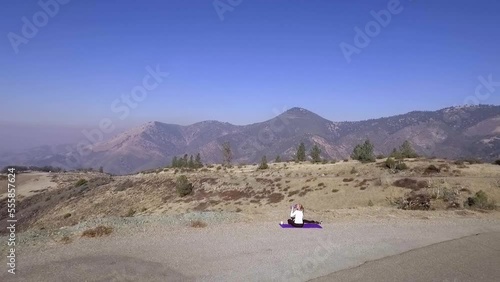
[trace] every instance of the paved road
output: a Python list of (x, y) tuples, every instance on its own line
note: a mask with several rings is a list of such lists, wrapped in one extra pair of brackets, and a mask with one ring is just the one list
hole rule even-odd
[(440, 243), (410, 251), (405, 253), (369, 262), (355, 268), (344, 270), (316, 279), (310, 280), (310, 282), (351, 281), (370, 281), (374, 282), (403, 281), (445, 281), (450, 282), (475, 281), (489, 281), (493, 282), (500, 281), (500, 232), (494, 232), (475, 235)]
[[(133, 234), (113, 234), (108, 238), (88, 239), (77, 239), (69, 245), (53, 243), (39, 250), (20, 246), (18, 257), (18, 274), (14, 277), (6, 273), (5, 255), (0, 258), (0, 281), (209, 281), (306, 281), (322, 277), (320, 281), (413, 281), (452, 281), (456, 277), (462, 281), (490, 281), (495, 272), (490, 270), (493, 264), (498, 265), (500, 222), (491, 220), (467, 219), (419, 220), (390, 219), (325, 224), (323, 229), (281, 229), (276, 222), (247, 224), (243, 223), (195, 229), (170, 230), (169, 226), (155, 226)], [(464, 239), (438, 244), (459, 238)], [(478, 233), (483, 235), (467, 237)]]

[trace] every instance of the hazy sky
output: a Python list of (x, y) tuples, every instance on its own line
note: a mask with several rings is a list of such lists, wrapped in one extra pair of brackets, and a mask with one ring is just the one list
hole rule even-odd
[[(105, 1), (73, 0), (66, 4), (49, 5), (50, 14), (45, 20), (39, 1), (3, 1), (0, 13), (0, 61), (1, 111), (0, 122), (58, 126), (62, 125), (92, 127), (104, 118), (109, 118), (113, 123), (128, 126), (152, 120), (184, 124), (211, 119), (243, 124), (261, 121), (273, 117), (282, 109), (297, 106), (306, 108), (331, 120), (359, 120), (403, 113), (414, 110), (434, 110), (462, 103), (475, 92), (480, 76), (500, 82), (500, 1), (447, 1), (401, 0), (399, 4), (388, 1), (295, 1), (219, 0), (219, 14), (212, 1)], [(122, 101), (112, 102), (132, 92), (140, 94), (148, 67), (170, 73), (159, 82), (147, 78), (147, 96), (126, 112)], [(374, 18), (370, 11), (388, 10), (388, 5), (392, 7), (391, 19), (383, 18), (385, 27), (372, 24), (370, 43), (355, 41), (355, 26), (363, 30)], [(500, 104), (500, 85), (495, 92), (478, 100), (483, 104)], [(339, 45), (343, 42), (356, 49), (348, 62)], [(224, 5), (239, 3), (230, 10), (223, 12)], [(38, 29), (35, 33), (26, 26), (32, 24)], [(56, 0), (41, 0), (48, 3)], [(25, 16), (29, 24), (22, 21)]]

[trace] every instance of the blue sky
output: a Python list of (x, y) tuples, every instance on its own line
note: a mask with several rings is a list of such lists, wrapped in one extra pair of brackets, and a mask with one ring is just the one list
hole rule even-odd
[[(120, 126), (136, 125), (146, 121), (156, 120), (171, 123), (188, 124), (206, 119), (226, 121), (235, 124), (246, 124), (265, 120), (278, 114), (282, 109), (297, 106), (306, 108), (334, 121), (359, 120), (399, 114), (415, 110), (434, 110), (462, 103), (474, 93), (479, 82), (478, 77), (492, 75), (493, 81), (500, 81), (500, 22), (498, 1), (418, 1), (400, 0), (400, 13), (390, 15), (391, 19), (359, 54), (353, 54), (349, 64), (338, 45), (342, 42), (354, 45), (355, 27), (363, 28), (374, 19), (369, 11), (387, 10), (389, 1), (271, 1), (243, 0), (220, 18), (211, 1), (95, 1), (73, 0), (59, 7), (59, 11), (25, 44), (18, 44), (16, 54), (9, 38), (9, 32), (22, 37), (23, 16), (33, 23), (33, 16), (43, 8), (35, 1), (4, 1), (0, 15), (0, 34), (4, 35), (0, 41), (0, 84), (2, 91), (0, 124), (28, 124), (57, 126), (92, 127), (105, 117)], [(141, 84), (149, 66), (170, 74), (156, 87), (122, 120), (111, 109), (112, 102)], [(490, 97), (479, 100), (484, 104), (500, 104), (500, 85)], [(232, 1), (220, 0), (224, 4)]]

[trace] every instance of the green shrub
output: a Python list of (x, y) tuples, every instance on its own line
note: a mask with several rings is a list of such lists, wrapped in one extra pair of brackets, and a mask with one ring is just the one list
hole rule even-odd
[(391, 157), (386, 160), (385, 165), (388, 168), (394, 170), (399, 170), (399, 171), (408, 169), (407, 165), (401, 160), (395, 160)]
[(496, 159), (498, 160), (495, 160), (494, 164), (499, 165), (500, 165), (500, 159)]
[(368, 139), (362, 144), (359, 144), (355, 146), (351, 155), (351, 159), (358, 160), (362, 162), (373, 162), (375, 161), (375, 157), (373, 151), (374, 147)]
[(66, 219), (70, 217), (71, 217), (71, 213), (67, 213), (65, 214), (64, 214), (63, 218)]
[(465, 201), (464, 206), (471, 208), (487, 209), (491, 210), (496, 209), (496, 203), (493, 201), (488, 199), (488, 196), (484, 191), (480, 190), (473, 196), (475, 197), (470, 197)]
[(265, 155), (264, 155), (261, 160), (261, 162), (258, 167), (257, 169), (261, 170), (266, 169), (270, 168), (269, 167), (267, 163), (267, 159)]
[(84, 185), (88, 183), (88, 181), (84, 179), (80, 179), (75, 183), (75, 187), (79, 187)]
[(193, 185), (190, 183), (185, 175), (182, 175), (178, 177), (176, 181), (176, 189), (178, 194), (182, 197), (183, 197), (190, 194), (193, 190)]
[(369, 206), (371, 207), (375, 205), (373, 203), (372, 200), (369, 200), (368, 205)]

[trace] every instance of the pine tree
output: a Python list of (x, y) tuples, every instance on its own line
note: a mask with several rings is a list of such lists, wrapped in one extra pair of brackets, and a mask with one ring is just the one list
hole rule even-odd
[(195, 158), (195, 166), (196, 168), (200, 168), (204, 166), (203, 165), (201, 159), (200, 153), (197, 153), (196, 157)]
[(179, 162), (176, 156), (174, 156), (172, 160), (172, 162), (171, 167), (175, 168), (179, 166)]
[(320, 158), (321, 151), (319, 147), (315, 144), (312, 149), (310, 153), (310, 155), (312, 159), (312, 163), (317, 163), (321, 162), (321, 156)]
[(194, 168), (195, 166), (193, 158), (193, 155), (190, 155), (189, 161), (188, 163), (188, 167), (190, 168)]
[(186, 154), (184, 154), (184, 156), (182, 160), (182, 167), (187, 167), (188, 163), (188, 155)]
[(402, 153), (398, 150), (395, 147), (389, 156), (390, 158), (399, 159), (397, 160), (402, 159), (404, 158)]
[(266, 169), (268, 168), (267, 159), (265, 155), (264, 155), (261, 160), (261, 162), (258, 168), (259, 169)]
[(275, 159), (275, 163), (277, 163), (281, 162), (281, 160), (280, 155), (277, 155)]
[(229, 167), (231, 164), (232, 158), (232, 154), (231, 147), (229, 142), (224, 142), (222, 146), (223, 148), (223, 163), (224, 165)]
[(414, 158), (418, 157), (417, 153), (416, 153), (411, 144), (407, 139), (402, 145), (401, 145), (399, 150), (402, 156), (402, 158)]
[(298, 162), (305, 161), (306, 159), (306, 151), (305, 146), (303, 142), (301, 142), (297, 150), (296, 157), (296, 161)]
[(373, 151), (374, 148), (368, 138), (363, 144), (360, 144), (356, 145), (351, 156), (352, 159), (358, 160), (362, 162), (373, 162), (375, 161), (375, 157)]

